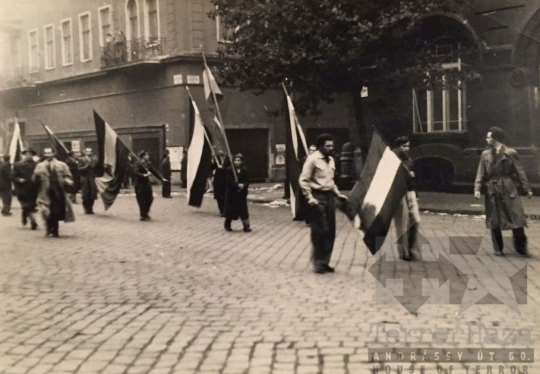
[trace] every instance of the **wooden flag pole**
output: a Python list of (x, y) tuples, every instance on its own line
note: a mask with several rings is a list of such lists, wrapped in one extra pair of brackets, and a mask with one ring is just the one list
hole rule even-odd
[[(229, 145), (226, 135), (224, 127), (224, 121), (223, 121), (219, 107), (215, 93), (211, 86), (210, 81), (210, 76), (207, 74), (207, 78), (210, 85), (210, 91), (211, 91), (216, 110), (219, 120), (222, 126), (220, 127), (224, 140), (227, 150), (228, 156), (230, 160), (231, 166), (236, 183), (238, 183), (238, 178), (236, 170), (234, 166), (234, 161)], [(200, 47), (204, 63), (205, 73), (207, 69), (209, 70), (204, 52), (202, 45)]]
[[(214, 159), (217, 165), (220, 167), (222, 166), (219, 161), (216, 154), (215, 154), (212, 143), (211, 142), (206, 131), (206, 127), (205, 129), (203, 124), (203, 127), (205, 138), (209, 145)], [(188, 86), (186, 86), (186, 89), (192, 102), (196, 103), (195, 102), (195, 101)]]

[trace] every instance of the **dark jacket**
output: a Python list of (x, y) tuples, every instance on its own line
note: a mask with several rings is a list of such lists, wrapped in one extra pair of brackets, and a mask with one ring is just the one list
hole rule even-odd
[(484, 186), (486, 193), (485, 197), (486, 217), (486, 225), (488, 229), (496, 229), (508, 230), (527, 226), (526, 218), (516, 185), (520, 185), (527, 194), (531, 189), (518, 155), (514, 149), (504, 146), (496, 156), (492, 150), (486, 150), (482, 153), (475, 182), (475, 192), (480, 192)]
[(0, 191), (11, 191), (12, 187), (11, 174), (11, 165), (10, 161), (2, 161), (0, 164)]
[(172, 174), (171, 167), (170, 157), (167, 156), (162, 158), (160, 168), (161, 166), (161, 173), (164, 178), (170, 180), (171, 174)]
[[(37, 163), (32, 160), (24, 160), (14, 164), (12, 176), (16, 194), (22, 208), (27, 208), (32, 209), (36, 207), (36, 204), (38, 192), (38, 184), (32, 179)], [(25, 181), (20, 181), (21, 179)]]
[[(225, 179), (227, 188), (225, 206), (225, 216), (226, 218), (235, 220), (239, 218), (245, 219), (249, 218), (247, 199), (249, 183), (248, 170), (242, 167), (237, 174), (238, 182), (236, 182), (232, 168), (228, 167), (225, 171)], [(239, 188), (239, 183), (244, 185), (242, 189)]]
[(147, 184), (150, 185), (150, 177), (144, 175), (149, 172), (160, 181), (163, 181), (163, 178), (159, 172), (153, 168), (150, 162), (141, 159), (141, 160), (136, 162), (133, 169), (133, 173), (135, 178), (135, 186), (139, 186)]
[(97, 164), (97, 157), (86, 158), (88, 157), (84, 157), (79, 159), (79, 164), (78, 171), (80, 172), (81, 194), (83, 198), (93, 199), (97, 199), (98, 193), (97, 186), (95, 181), (96, 173), (95, 169)]
[(68, 157), (65, 162), (67, 164), (70, 171), (72, 175), (74, 184), (70, 189), (74, 191), (72, 192), (76, 192), (80, 190), (81, 182), (78, 160), (72, 157)]

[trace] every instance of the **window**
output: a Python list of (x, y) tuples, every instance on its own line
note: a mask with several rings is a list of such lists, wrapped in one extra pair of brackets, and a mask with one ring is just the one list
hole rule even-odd
[(72, 27), (72, 23), (71, 19), (61, 20), (61, 40), (62, 58), (62, 62), (63, 66), (73, 65), (73, 50)]
[(146, 19), (145, 21), (146, 35), (151, 42), (159, 38), (160, 35), (159, 28), (158, 0), (145, 0)]
[[(447, 87), (431, 90), (413, 90), (413, 131), (422, 133), (429, 132), (440, 132), (465, 131), (467, 126), (466, 113), (466, 87), (464, 82), (459, 81), (456, 87)], [(461, 59), (457, 61), (459, 62), (443, 64), (443, 69), (449, 71), (455, 69), (461, 71), (462, 67)], [(443, 76), (443, 83), (446, 78)]]
[(44, 31), (45, 39), (44, 37), (45, 47), (45, 68), (48, 70), (55, 68), (55, 47), (54, 28), (54, 24), (44, 26)]
[[(236, 30), (228, 29), (226, 29), (223, 25), (221, 21), (221, 17), (218, 15), (216, 15), (216, 38), (217, 42), (222, 43), (231, 43), (234, 39), (234, 34), (237, 30), (238, 32), (239, 27), (236, 28)], [(216, 7), (216, 11), (218, 9), (217, 5)]]
[(35, 30), (29, 31), (29, 72), (34, 73), (39, 71), (39, 62), (38, 39), (38, 33), (37, 29)]
[(135, 40), (139, 38), (139, 32), (138, 9), (138, 5), (136, 0), (129, 0), (127, 4), (127, 13), (128, 17), (127, 20), (128, 24), (127, 26), (128, 36), (127, 34), (128, 40)]
[(11, 52), (11, 67), (13, 74), (20, 74), (21, 64), (21, 39), (20, 35), (17, 36), (11, 39), (10, 54)]
[(112, 38), (113, 29), (112, 26), (111, 7), (110, 5), (98, 8), (99, 18), (99, 38), (101, 47), (105, 47), (107, 44), (107, 35), (110, 34)]
[(79, 15), (79, 28), (80, 32), (79, 36), (80, 42), (80, 56), (81, 62), (84, 62), (92, 60), (92, 43), (91, 24), (90, 11)]

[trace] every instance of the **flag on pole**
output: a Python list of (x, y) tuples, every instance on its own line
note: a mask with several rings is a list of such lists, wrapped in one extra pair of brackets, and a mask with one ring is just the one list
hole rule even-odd
[(212, 92), (215, 94), (217, 101), (219, 101), (224, 97), (209, 67), (205, 64), (203, 75), (203, 82), (205, 97), (208, 102), (212, 105), (217, 105), (217, 103), (214, 103)]
[(52, 146), (56, 153), (56, 158), (60, 161), (65, 162), (69, 156), (68, 155), (68, 151), (65, 147), (54, 134), (51, 129), (40, 121), (42, 124), (52, 144)]
[(290, 203), (293, 220), (303, 220), (305, 212), (302, 208), (305, 204), (302, 204), (303, 198), (299, 182), (302, 166), (302, 159), (308, 155), (306, 142), (302, 128), (299, 123), (291, 98), (285, 90), (285, 98), (287, 103), (286, 124), (286, 163), (289, 185), (285, 187), (290, 189)]
[(345, 212), (349, 219), (354, 222), (355, 227), (364, 232), (364, 241), (373, 255), (380, 249), (388, 233), (394, 213), (400, 202), (407, 192), (406, 180), (408, 175), (408, 171), (399, 158), (385, 142), (379, 132), (375, 130), (366, 161), (360, 177), (351, 191)]
[(114, 202), (121, 188), (124, 177), (127, 170), (131, 165), (128, 157), (131, 152), (128, 147), (124, 144), (113, 129), (94, 111), (94, 119), (97, 136), (98, 156), (98, 163), (96, 167), (99, 175), (95, 180), (106, 210), (110, 208)]
[(191, 105), (190, 108), (190, 118), (193, 128), (193, 133), (187, 155), (187, 189), (188, 205), (196, 207), (200, 207), (205, 193), (210, 169), (212, 155), (210, 146), (206, 140), (205, 129), (203, 123), (202, 118), (195, 101), (190, 98)]
[(22, 152), (23, 148), (21, 135), (20, 130), (20, 126), (16, 118), (15, 120), (13, 134), (12, 141), (11, 139), (9, 150), (10, 161), (11, 165), (22, 160)]

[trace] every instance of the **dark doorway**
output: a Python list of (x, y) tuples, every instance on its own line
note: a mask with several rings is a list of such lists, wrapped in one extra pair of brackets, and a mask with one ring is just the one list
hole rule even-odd
[(153, 166), (158, 170), (160, 159), (160, 142), (159, 138), (155, 137), (149, 137), (147, 138), (135, 138), (132, 140), (133, 150), (136, 155), (143, 150), (147, 151), (150, 155), (150, 160)]
[(249, 171), (249, 175), (252, 182), (265, 182), (268, 177), (268, 129), (227, 129), (226, 132), (232, 154), (243, 153), (245, 165)]

